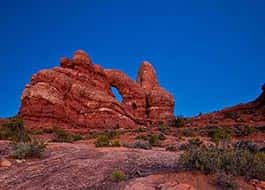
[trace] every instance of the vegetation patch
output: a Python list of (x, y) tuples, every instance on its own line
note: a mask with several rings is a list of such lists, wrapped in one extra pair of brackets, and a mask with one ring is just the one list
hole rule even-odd
[(175, 127), (180, 128), (185, 126), (186, 122), (187, 119), (185, 117), (181, 116), (177, 116), (175, 120)]
[(130, 148), (143, 149), (147, 150), (152, 149), (152, 145), (147, 141), (141, 140), (136, 140), (136, 141), (130, 144), (125, 144), (126, 147)]
[(125, 181), (127, 178), (126, 174), (122, 171), (120, 170), (116, 170), (112, 172), (111, 175), (111, 181), (118, 183), (118, 182)]
[(18, 118), (15, 118), (10, 121), (10, 122), (3, 124), (0, 128), (0, 139), (5, 140), (9, 140), (17, 142), (21, 142), (19, 141), (25, 142), (30, 141), (30, 137), (27, 131), (24, 127), (24, 125), (23, 120), (22, 120)]
[(112, 142), (111, 140), (110, 146), (113, 147), (120, 147), (121, 145), (119, 141), (120, 140), (113, 140)]
[(103, 147), (110, 146), (110, 138), (108, 136), (104, 135), (99, 135), (101, 136), (98, 136), (95, 143), (96, 147)]
[(225, 190), (237, 190), (239, 186), (238, 184), (232, 175), (228, 175), (224, 173), (221, 173), (217, 174), (217, 175), (215, 179), (215, 183), (220, 189)]
[(143, 127), (140, 127), (136, 129), (133, 131), (137, 133), (142, 133), (147, 131), (147, 128)]
[(231, 128), (227, 127), (210, 127), (212, 128), (208, 128), (207, 132), (209, 137), (211, 138), (211, 140), (217, 144), (222, 141), (226, 141), (230, 139), (232, 134), (232, 132)]
[(166, 147), (166, 151), (170, 151), (174, 152), (177, 151), (177, 147), (174, 145), (170, 145)]
[(195, 135), (194, 134), (192, 130), (193, 129), (188, 128), (184, 128), (182, 131), (182, 134), (187, 137), (191, 137)]
[(46, 148), (46, 143), (35, 140), (32, 140), (28, 142), (13, 142), (11, 145), (11, 157), (18, 159), (33, 158), (40, 158), (45, 150)]
[(70, 143), (74, 141), (82, 140), (82, 136), (78, 134), (71, 134), (66, 132), (66, 131), (59, 129), (54, 129), (53, 132), (55, 136), (55, 139), (54, 137), (53, 142), (65, 142)]
[(189, 170), (198, 170), (206, 174), (221, 172), (229, 173), (235, 175), (245, 176), (247, 178), (253, 178), (263, 180), (265, 179), (265, 153), (262, 152), (254, 153), (246, 149), (222, 148), (217, 147), (219, 146), (212, 146), (208, 147), (204, 146), (200, 146), (194, 148), (188, 149), (181, 155), (180, 162), (183, 166), (185, 168)]
[(256, 132), (256, 129), (254, 127), (246, 126), (236, 126), (235, 128), (234, 126), (233, 132), (235, 136), (240, 137), (248, 136)]
[(169, 134), (170, 133), (170, 129), (169, 126), (165, 125), (163, 122), (159, 122), (158, 126), (158, 130), (163, 134)]
[(156, 134), (140, 135), (135, 138), (135, 139), (139, 140), (148, 141), (151, 146), (160, 146), (161, 143), (160, 142), (161, 140), (165, 140), (166, 139), (165, 135), (163, 135), (162, 133), (158, 135)]
[(180, 150), (188, 150), (192, 149), (197, 148), (203, 145), (203, 142), (198, 138), (193, 138), (189, 140), (188, 143), (189, 144), (184, 144), (180, 146)]

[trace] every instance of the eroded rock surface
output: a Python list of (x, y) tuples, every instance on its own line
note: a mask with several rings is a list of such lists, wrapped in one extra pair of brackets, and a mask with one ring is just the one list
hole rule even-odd
[[(123, 72), (116, 70), (105, 70), (100, 66), (92, 63), (91, 59), (83, 50), (79, 50), (74, 53), (73, 59), (61, 58), (60, 67), (47, 70), (43, 70), (34, 75), (30, 83), (26, 87), (21, 98), (20, 116), (23, 118), (27, 126), (31, 128), (46, 128), (55, 127), (64, 128), (73, 131), (86, 131), (92, 128), (108, 128), (118, 126), (131, 128), (140, 125), (146, 125), (162, 121), (167, 122), (173, 119), (174, 99), (170, 94), (160, 87), (156, 76), (155, 71), (150, 63), (144, 62), (140, 68), (137, 82), (131, 79)], [(117, 88), (123, 99), (121, 103), (116, 100), (114, 95), (111, 90), (111, 86)]]
[(111, 181), (111, 176), (112, 172), (118, 169), (123, 171), (129, 179), (167, 171), (177, 170), (179, 154), (164, 151), (152, 150), (141, 150), (122, 148), (95, 148), (91, 145), (85, 144), (71, 144), (65, 143), (58, 144), (54, 143), (49, 145), (44, 157), (43, 159), (28, 160), (23, 163), (17, 163), (7, 168), (0, 168), (0, 189), (9, 190), (19, 190), (23, 189), (32, 190), (62, 190), (119, 190), (124, 188), (126, 182), (120, 184)]
[(226, 126), (230, 127), (245, 126), (254, 126), (252, 127), (260, 126), (264, 126), (265, 124), (265, 84), (264, 84), (261, 89), (262, 91), (260, 95), (253, 101), (246, 103), (239, 104), (222, 110), (206, 114), (191, 118), (190, 123), (190, 125), (195, 127), (216, 126)]

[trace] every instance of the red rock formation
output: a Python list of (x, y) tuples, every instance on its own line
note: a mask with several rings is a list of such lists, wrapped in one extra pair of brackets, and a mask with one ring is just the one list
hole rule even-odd
[(253, 101), (243, 104), (241, 104), (234, 106), (218, 111), (206, 114), (196, 117), (192, 118), (189, 125), (197, 127), (214, 126), (264, 126), (265, 124), (265, 83), (262, 87), (262, 92), (260, 96), (259, 96)]
[(160, 86), (157, 79), (156, 73), (153, 67), (150, 63), (144, 61), (139, 70), (138, 75), (137, 81), (144, 90), (144, 91), (146, 95), (146, 114), (148, 119), (153, 122), (168, 121), (173, 120), (174, 118), (173, 111), (174, 113), (174, 97), (169, 93), (160, 87)]
[[(72, 59), (64, 58), (61, 59), (61, 66), (48, 70), (43, 70), (33, 76), (31, 82), (26, 87), (21, 98), (22, 101), (19, 115), (24, 119), (27, 126), (31, 128), (45, 128), (56, 127), (63, 128), (74, 131), (82, 131), (87, 132), (88, 129), (95, 128), (105, 128), (114, 127), (118, 125), (122, 127), (134, 127), (139, 124), (148, 124), (149, 122), (166, 121), (172, 119), (173, 115), (174, 100), (172, 96), (164, 90), (160, 88), (154, 70), (150, 64), (144, 63), (141, 67), (138, 78), (139, 84), (120, 71), (114, 70), (105, 70), (98, 65), (93, 64), (89, 56), (83, 50), (77, 50)], [(123, 100), (120, 104), (116, 99), (111, 90), (111, 86), (116, 87), (122, 96)]]

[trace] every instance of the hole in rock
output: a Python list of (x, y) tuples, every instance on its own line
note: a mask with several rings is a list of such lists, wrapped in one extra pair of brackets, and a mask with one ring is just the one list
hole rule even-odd
[(111, 88), (112, 92), (114, 95), (117, 101), (121, 103), (123, 98), (122, 97), (118, 90), (116, 89), (118, 88), (112, 87)]

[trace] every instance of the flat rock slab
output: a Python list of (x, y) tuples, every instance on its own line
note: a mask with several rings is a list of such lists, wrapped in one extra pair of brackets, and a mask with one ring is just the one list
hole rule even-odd
[(40, 159), (28, 160), (22, 163), (17, 163), (9, 167), (8, 169), (0, 170), (0, 189), (9, 190), (19, 190), (23, 189), (32, 190), (57, 190), (61, 189), (66, 190), (107, 190), (124, 189), (126, 182), (123, 182), (118, 184), (111, 181), (110, 177), (112, 172), (117, 169), (124, 171), (130, 179), (137, 177), (150, 175), (154, 173), (172, 171), (178, 168), (177, 163), (179, 156), (177, 153), (158, 150), (145, 150), (122, 148), (96, 148), (91, 145), (80, 143), (76, 144), (60, 143), (52, 143), (48, 145), (48, 149), (44, 158)]

